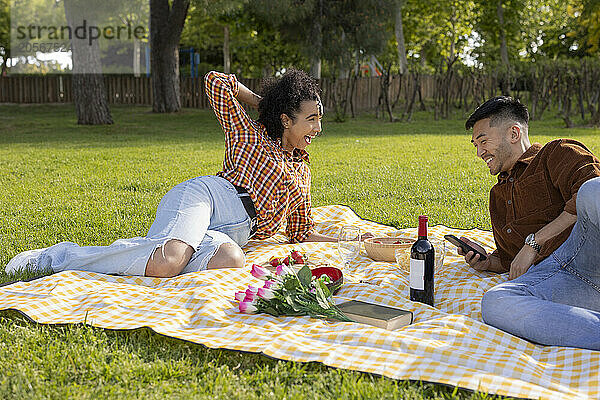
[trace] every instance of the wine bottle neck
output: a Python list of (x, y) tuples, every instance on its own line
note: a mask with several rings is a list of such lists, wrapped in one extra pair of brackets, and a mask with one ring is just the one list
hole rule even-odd
[(418, 237), (420, 239), (427, 239), (427, 227), (428, 217), (426, 216), (420, 216), (419, 218)]

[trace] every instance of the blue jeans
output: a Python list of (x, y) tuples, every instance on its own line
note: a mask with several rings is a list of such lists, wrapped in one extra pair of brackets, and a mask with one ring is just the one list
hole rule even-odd
[(48, 248), (38, 256), (38, 265), (49, 267), (55, 272), (66, 270), (80, 270), (119, 275), (144, 275), (147, 262), (156, 249), (162, 246), (171, 239), (178, 239), (193, 247), (195, 251), (182, 273), (192, 272), (206, 269), (208, 263), (222, 243), (234, 243), (242, 247), (247, 243), (251, 230), (251, 221), (233, 185), (223, 178), (215, 176), (201, 176), (181, 183), (170, 190), (162, 199), (158, 206), (155, 219), (146, 236), (118, 240), (107, 246), (82, 246), (69, 242), (62, 242)]
[(496, 286), (484, 294), (482, 301), (482, 317), (487, 324), (539, 344), (573, 347), (600, 350), (600, 177), (585, 182), (579, 189), (577, 197), (577, 221), (568, 239), (548, 257), (516, 279)]

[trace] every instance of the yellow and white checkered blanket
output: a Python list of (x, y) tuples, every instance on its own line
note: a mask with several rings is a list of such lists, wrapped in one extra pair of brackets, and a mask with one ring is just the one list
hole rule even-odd
[[(409, 301), (408, 274), (393, 263), (374, 262), (363, 253), (347, 268), (344, 285), (336, 297), (379, 303), (414, 311), (414, 324), (394, 332), (356, 323), (331, 322), (303, 317), (276, 318), (265, 314), (247, 315), (238, 313), (233, 294), (258, 281), (249, 274), (251, 264), (265, 262), (274, 256), (286, 255), (294, 248), (330, 264), (339, 265), (335, 243), (285, 244), (285, 238), (279, 235), (267, 241), (253, 241), (247, 247), (247, 268), (193, 273), (170, 279), (107, 276), (100, 274), (71, 271), (56, 274), (27, 283), (21, 282), (0, 288), (0, 309), (17, 309), (40, 323), (87, 323), (97, 327), (119, 329), (149, 327), (158, 333), (205, 345), (211, 348), (225, 348), (249, 352), (258, 352), (284, 360), (321, 362), (329, 366), (373, 373), (396, 379), (424, 380), (509, 396), (551, 399), (600, 398), (600, 352), (568, 348), (538, 346), (481, 323), (480, 300), (486, 290), (505, 280), (508, 276), (476, 272), (466, 265), (453, 246), (447, 247), (444, 265), (436, 271), (435, 287), (436, 308)], [(340, 205), (314, 208), (314, 217), (320, 233), (336, 234), (340, 226), (350, 224), (379, 235), (416, 234), (414, 229), (399, 232), (393, 228), (360, 219), (348, 208)], [(490, 232), (473, 230), (466, 233), (492, 249), (494, 241)], [(441, 238), (449, 232), (460, 235), (466, 232), (435, 225), (429, 229), (430, 236)]]

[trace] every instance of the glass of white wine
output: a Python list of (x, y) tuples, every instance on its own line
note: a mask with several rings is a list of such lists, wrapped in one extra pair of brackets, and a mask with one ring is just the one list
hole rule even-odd
[(360, 252), (361, 247), (360, 228), (353, 226), (342, 226), (338, 236), (338, 252), (343, 262), (343, 269), (345, 272), (350, 262), (357, 257)]

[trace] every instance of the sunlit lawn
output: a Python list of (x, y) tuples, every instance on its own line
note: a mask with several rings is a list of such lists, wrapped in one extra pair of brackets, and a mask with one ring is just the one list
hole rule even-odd
[[(143, 235), (151, 225), (157, 203), (170, 187), (188, 178), (219, 171), (223, 155), (223, 137), (211, 111), (188, 110), (176, 115), (152, 115), (146, 107), (113, 107), (114, 127), (77, 127), (72, 106), (30, 106), (0, 105), (0, 265), (5, 265), (12, 256), (26, 249), (44, 247), (66, 239), (81, 244), (108, 244), (118, 238)], [(147, 330), (116, 332), (81, 326), (39, 326), (12, 312), (0, 314), (0, 399), (13, 397), (76, 398), (118, 397), (129, 398), (437, 398), (481, 398), (486, 396), (437, 385), (393, 381), (375, 376), (329, 368), (316, 363), (304, 364), (279, 361), (264, 356), (212, 349), (157, 335)], [(488, 191), (494, 180), (481, 160), (476, 160), (462, 113), (450, 121), (434, 121), (426, 114), (419, 114), (413, 123), (386, 123), (367, 115), (341, 124), (324, 121), (324, 136), (314, 141), (310, 148), (314, 205), (349, 204), (361, 217), (400, 227), (415, 226), (418, 214), (428, 213), (431, 225), (440, 223), (461, 228), (489, 228)], [(600, 155), (600, 130), (585, 128), (565, 130), (558, 119), (531, 123), (531, 141), (545, 142), (558, 136), (580, 139), (594, 152)]]

